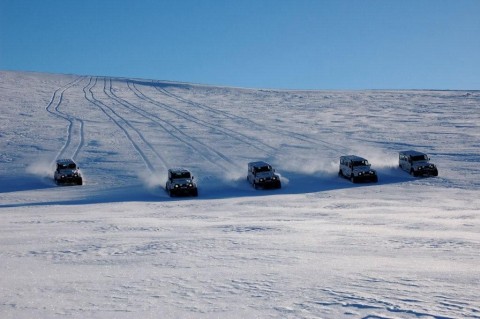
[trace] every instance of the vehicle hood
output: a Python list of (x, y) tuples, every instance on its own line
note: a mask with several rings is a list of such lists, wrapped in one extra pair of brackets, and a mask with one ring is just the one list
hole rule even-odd
[(192, 179), (175, 179), (171, 182), (174, 184), (178, 184), (182, 185), (183, 184), (187, 184), (191, 183), (195, 185), (195, 184)]
[(430, 161), (416, 161), (412, 163), (412, 167), (416, 168), (419, 167), (430, 167), (434, 168), (435, 166), (434, 164), (429, 162)]
[(68, 175), (68, 176), (76, 174), (79, 174), (80, 176), (80, 173), (78, 169), (62, 169), (61, 171), (60, 169), (60, 174), (64, 175)]
[(364, 166), (357, 166), (353, 168), (353, 172), (355, 173), (366, 172), (371, 171), (376, 172), (375, 170), (371, 168), (371, 166), (366, 165)]
[(257, 173), (255, 177), (258, 179), (263, 178), (270, 178), (276, 176), (274, 177), (278, 177), (277, 175), (272, 172), (260, 172), (258, 173)]

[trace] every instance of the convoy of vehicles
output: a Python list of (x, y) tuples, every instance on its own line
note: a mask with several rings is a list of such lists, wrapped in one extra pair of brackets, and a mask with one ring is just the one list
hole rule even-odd
[[(354, 183), (363, 182), (378, 182), (378, 177), (377, 172), (373, 169), (367, 159), (354, 155), (340, 156), (339, 163), (339, 170), (338, 175), (347, 179)], [(274, 168), (268, 163), (263, 161), (248, 162), (247, 181), (256, 189), (280, 189), (282, 185), (280, 175), (276, 173)], [(438, 176), (438, 169), (436, 165), (430, 162), (430, 159), (427, 154), (412, 150), (399, 152), (399, 167), (410, 174), (415, 177), (424, 176)], [(197, 185), (194, 181), (194, 177), (188, 169), (182, 168), (172, 168), (168, 170), (168, 178), (165, 187), (166, 192), (171, 196), (198, 196), (198, 190)], [(57, 185), (83, 185), (83, 180), (82, 175), (76, 163), (71, 159), (60, 159), (56, 161), (56, 169), (54, 173), (54, 180)]]

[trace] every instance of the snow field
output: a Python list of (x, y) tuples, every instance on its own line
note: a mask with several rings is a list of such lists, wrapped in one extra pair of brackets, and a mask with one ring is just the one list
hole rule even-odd
[[(369, 91), (345, 92), (253, 90), (142, 80), (9, 72), (0, 72), (0, 180), (0, 317), (5, 318), (129, 318), (133, 317), (218, 318), (479, 318), (480, 273), (478, 269), (480, 241), (479, 210), (480, 115), (479, 92), (445, 91)], [(339, 155), (356, 154), (367, 158), (379, 175), (379, 184), (353, 184), (337, 176)], [(169, 198), (163, 190), (167, 167), (184, 166), (192, 170), (199, 184), (199, 198)], [(397, 152), (406, 149), (425, 151), (439, 167), (440, 177), (415, 179), (397, 168)], [(268, 160), (283, 177), (282, 190), (256, 191), (246, 182), (246, 162), (253, 160)], [(83, 172), (85, 185), (81, 187), (56, 187), (52, 180), (54, 159), (73, 156)]]

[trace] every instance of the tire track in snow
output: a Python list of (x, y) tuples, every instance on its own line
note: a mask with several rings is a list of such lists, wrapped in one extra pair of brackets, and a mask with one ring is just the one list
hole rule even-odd
[[(149, 158), (157, 158), (165, 168), (169, 166), (167, 162), (163, 158), (144, 137), (141, 132), (137, 129), (126, 119), (120, 115), (111, 107), (94, 97), (93, 89), (97, 84), (99, 78), (95, 78), (94, 84), (85, 91), (85, 98), (100, 110), (121, 130), (122, 130), (125, 136), (142, 160), (147, 168), (151, 173), (155, 172), (154, 166)], [(105, 92), (106, 88), (106, 79), (104, 78), (103, 92)]]
[(227, 128), (221, 127), (211, 124), (188, 113), (161, 102), (159, 102), (147, 96), (141, 91), (137, 87), (134, 82), (129, 82), (129, 87), (136, 96), (141, 99), (159, 107), (184, 119), (188, 121), (188, 122), (192, 122), (209, 129), (220, 132), (223, 135), (229, 137), (258, 150), (264, 152), (266, 152), (268, 156), (274, 156), (277, 150), (277, 149), (263, 142), (256, 140), (257, 144), (261, 145), (260, 147), (254, 143), (250, 142), (252, 138), (247, 136), (243, 134)]
[(317, 139), (292, 131), (286, 131), (278, 129), (272, 129), (266, 126), (259, 124), (248, 118), (229, 113), (225, 111), (221, 111), (201, 103), (196, 102), (182, 97), (169, 91), (165, 88), (154, 85), (154, 88), (161, 93), (183, 103), (200, 108), (206, 111), (220, 115), (232, 120), (238, 124), (248, 128), (254, 127), (272, 134), (279, 135), (299, 141), (320, 145), (336, 152), (340, 155), (344, 155), (345, 152), (349, 153), (349, 149), (341, 145)]
[[(112, 87), (112, 80), (110, 77), (108, 80), (108, 90), (107, 87), (107, 79), (104, 79), (104, 86), (103, 91), (105, 95), (109, 98), (115, 100), (113, 101), (124, 107), (129, 109), (131, 111), (138, 113), (135, 106), (130, 103), (129, 102), (117, 97), (113, 92)], [(151, 143), (145, 140), (145, 141), (156, 155), (158, 158), (162, 163), (164, 167), (164, 168), (168, 168), (168, 161), (158, 152), (155, 149)], [(129, 121), (131, 126), (133, 126), (133, 122)], [(149, 119), (149, 118), (144, 116), (144, 117)]]
[[(226, 170), (228, 168), (220, 162), (223, 162), (232, 167), (238, 168), (240, 167), (233, 162), (227, 156), (213, 148), (202, 142), (197, 138), (189, 135), (174, 125), (152, 113), (142, 109), (126, 100), (117, 96), (112, 90), (111, 79), (110, 80), (109, 90), (104, 93), (123, 106), (145, 118), (159, 126), (163, 130), (172, 137), (191, 148), (195, 152), (215, 166), (219, 166)], [(199, 145), (197, 147), (193, 144)]]
[[(60, 106), (63, 101), (64, 94), (67, 90), (83, 81), (84, 77), (79, 77), (56, 90), (55, 90), (49, 103), (44, 109), (51, 114), (68, 122), (66, 140), (56, 155), (55, 159), (52, 160), (52, 165), (56, 159), (63, 157), (68, 157), (75, 159), (84, 143), (84, 136), (83, 129), (84, 125), (83, 120), (74, 116), (68, 114), (60, 110)], [(71, 149), (72, 145), (76, 145), (72, 151)], [(71, 156), (66, 155), (71, 150)], [(76, 143), (72, 142), (77, 139)], [(86, 85), (87, 87), (90, 82)]]

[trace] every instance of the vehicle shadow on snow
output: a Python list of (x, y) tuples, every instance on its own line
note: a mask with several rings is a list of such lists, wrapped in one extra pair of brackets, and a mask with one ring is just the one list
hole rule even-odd
[[(74, 185), (70, 186), (58, 186), (53, 183), (50, 186), (42, 188), (25, 190), (26, 191), (33, 191), (37, 190), (41, 192), (40, 196), (34, 196), (37, 198), (39, 197), (43, 200), (19, 202), (8, 204), (0, 204), (0, 208), (38, 206), (61, 205), (81, 205), (109, 203), (132, 202), (153, 202), (168, 199), (167, 195), (162, 196), (158, 194), (158, 190), (153, 191), (140, 184), (114, 187), (103, 187), (100, 185), (88, 185), (78, 186)], [(163, 194), (163, 188), (161, 193)]]
[(199, 193), (198, 197), (169, 197), (163, 186), (148, 187), (141, 184), (126, 185), (110, 188), (99, 185), (69, 186), (56, 186), (53, 182), (39, 181), (33, 182), (28, 186), (25, 180), (19, 182), (16, 186), (2, 189), (3, 192), (26, 191), (36, 189), (40, 190), (51, 188), (55, 190), (54, 200), (49, 200), (51, 193), (43, 201), (8, 204), (0, 204), (0, 208), (7, 207), (41, 206), (48, 205), (77, 205), (126, 202), (157, 202), (203, 200), (236, 198), (258, 196), (290, 195), (315, 193), (341, 189), (351, 189), (363, 187), (381, 187), (385, 185), (406, 182), (416, 180), (396, 167), (377, 168), (379, 179), (378, 183), (354, 183), (333, 173), (310, 173), (312, 174), (285, 171), (281, 172), (282, 184), (282, 189), (254, 189), (244, 178), (228, 180), (211, 176), (197, 179)]
[(365, 187), (380, 187), (384, 185), (407, 182), (415, 179), (406, 173), (395, 167), (387, 167), (383, 168), (377, 168), (379, 179), (377, 183), (354, 183), (340, 176), (336, 173), (310, 173), (312, 174), (285, 171), (281, 172), (282, 189), (254, 189), (245, 179), (225, 181), (211, 181), (207, 184), (199, 183), (199, 195), (198, 199), (217, 199), (239, 197), (262, 196), (287, 195), (304, 194), (343, 189)]
[(5, 193), (25, 191), (44, 189), (51, 188), (56, 186), (52, 179), (35, 177), (35, 176), (26, 175), (24, 176), (2, 176), (0, 184), (0, 193)]

